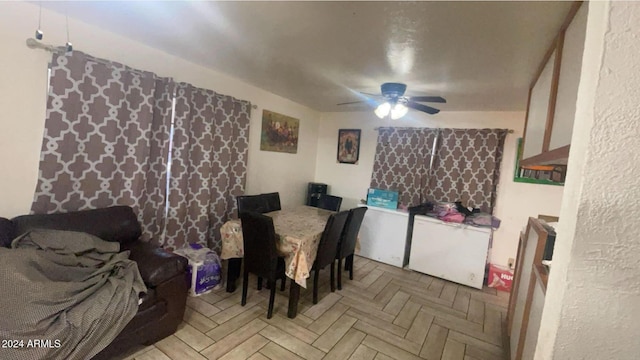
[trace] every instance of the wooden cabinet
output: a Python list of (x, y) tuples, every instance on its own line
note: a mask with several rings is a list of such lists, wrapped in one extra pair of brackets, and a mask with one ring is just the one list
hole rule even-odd
[(585, 38), (588, 6), (585, 4), (579, 8), (576, 14), (564, 33), (564, 38), (562, 44), (562, 52), (556, 97), (555, 107), (548, 147), (549, 151), (551, 151), (570, 145), (576, 109), (577, 92), (580, 78), (582, 58)]
[(514, 279), (507, 316), (511, 351), (510, 358), (516, 360), (532, 359), (534, 355), (546, 292), (548, 273), (546, 269), (542, 264), (542, 260), (548, 232), (539, 219), (529, 218), (526, 232), (520, 236)]
[(575, 2), (559, 32), (544, 57), (530, 87), (524, 134), (521, 165), (560, 164), (566, 164), (568, 157), (575, 116), (577, 93), (579, 82), (584, 44), (588, 6), (581, 6), (583, 2)]

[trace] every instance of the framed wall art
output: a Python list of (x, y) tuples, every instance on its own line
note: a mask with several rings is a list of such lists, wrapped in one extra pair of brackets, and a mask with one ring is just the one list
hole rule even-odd
[(263, 110), (260, 150), (265, 151), (269, 151), (290, 153), (297, 154), (299, 127), (299, 119), (294, 118), (281, 114), (267, 110)]
[(339, 129), (338, 140), (337, 156), (337, 160), (339, 163), (354, 164), (358, 164), (361, 130), (359, 129)]

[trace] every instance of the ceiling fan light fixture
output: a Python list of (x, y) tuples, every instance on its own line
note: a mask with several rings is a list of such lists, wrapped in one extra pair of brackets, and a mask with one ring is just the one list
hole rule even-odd
[(379, 104), (374, 112), (381, 120), (387, 117), (394, 120), (400, 119), (407, 114), (409, 109), (416, 110), (431, 115), (439, 113), (439, 109), (421, 103), (424, 102), (446, 103), (447, 101), (442, 96), (405, 96), (406, 84), (398, 83), (385, 83), (381, 85), (381, 91), (380, 95), (367, 93), (361, 93), (367, 97), (367, 100), (344, 102), (336, 105), (346, 105), (360, 103)]
[(387, 102), (384, 102), (378, 106), (374, 112), (375, 112), (376, 116), (377, 116), (381, 119), (382, 119), (388, 115), (391, 109), (391, 105)]
[(401, 118), (406, 115), (408, 111), (408, 107), (400, 103), (397, 103), (391, 110), (391, 119), (395, 120)]

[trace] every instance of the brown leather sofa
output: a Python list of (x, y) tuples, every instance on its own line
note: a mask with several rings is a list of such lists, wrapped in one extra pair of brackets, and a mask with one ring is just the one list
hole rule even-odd
[(185, 270), (188, 261), (183, 257), (171, 254), (151, 244), (140, 240), (141, 228), (132, 209), (127, 206), (116, 206), (108, 208), (57, 214), (19, 216), (10, 220), (0, 217), (0, 246), (10, 247), (11, 240), (27, 231), (38, 228), (47, 229), (79, 231), (92, 234), (104, 240), (120, 242), (122, 251), (129, 250), (131, 260), (135, 261), (148, 290), (135, 316), (116, 338), (93, 359), (109, 359), (128, 350), (137, 345), (149, 345), (174, 333), (182, 320), (185, 310), (188, 286)]

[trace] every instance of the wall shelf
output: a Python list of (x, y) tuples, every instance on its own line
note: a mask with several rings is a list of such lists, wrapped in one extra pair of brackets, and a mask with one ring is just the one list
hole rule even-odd
[[(541, 155), (532, 161), (524, 163), (526, 162), (524, 160), (520, 160), (522, 156), (522, 139), (517, 139), (517, 148), (518, 150), (515, 163), (514, 179), (513, 180), (514, 182), (534, 184), (550, 185), (563, 186), (565, 182), (560, 182), (547, 179), (540, 179), (532, 177), (527, 177), (522, 174), (521, 169), (524, 166), (546, 164), (546, 158), (543, 158), (544, 155)], [(563, 156), (565, 151), (568, 158), (569, 146), (566, 146), (562, 151), (564, 153), (554, 155), (549, 159), (557, 159), (562, 158), (562, 154)], [(555, 163), (556, 166), (560, 163)]]
[(570, 145), (566, 145), (557, 149), (551, 150), (529, 158), (520, 161), (520, 165), (524, 166), (535, 165), (555, 164), (559, 164), (566, 165), (568, 158), (570, 149)]

